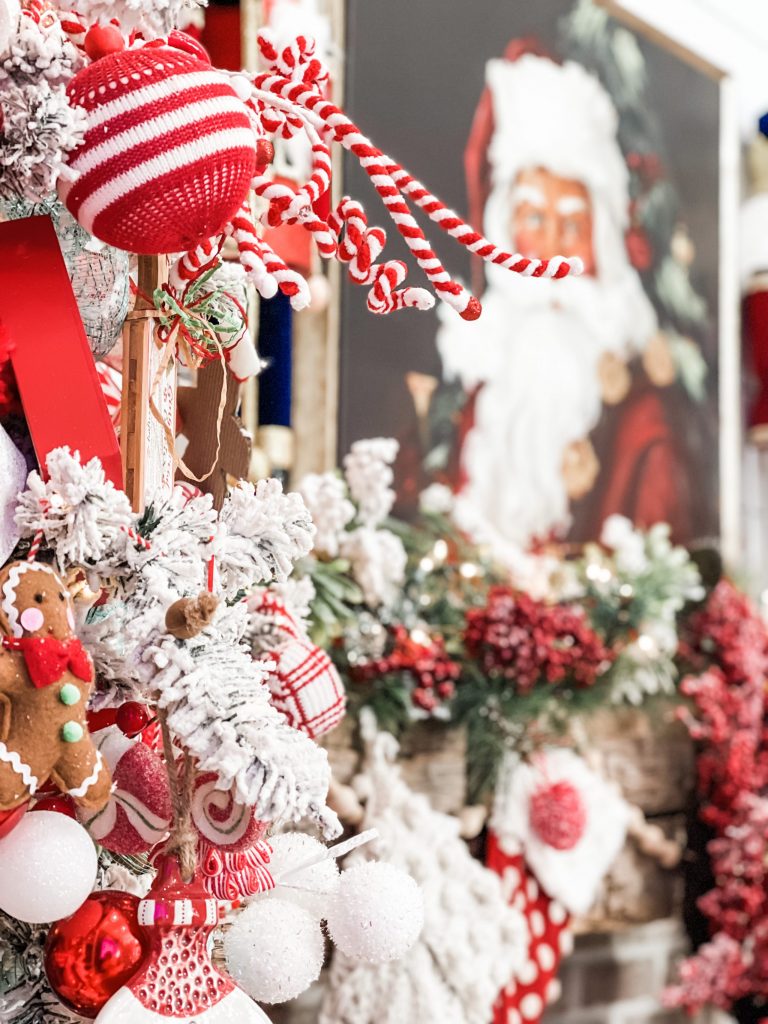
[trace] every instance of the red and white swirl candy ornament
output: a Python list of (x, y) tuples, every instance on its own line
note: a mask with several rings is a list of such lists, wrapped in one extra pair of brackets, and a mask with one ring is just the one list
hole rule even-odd
[(208, 892), (221, 900), (236, 901), (274, 888), (274, 881), (268, 867), (271, 851), (269, 844), (263, 840), (269, 825), (256, 819), (253, 808), (237, 803), (231, 793), (217, 789), (217, 776), (207, 772), (196, 779), (192, 805), (192, 820), (199, 834), (198, 857), (203, 882)]

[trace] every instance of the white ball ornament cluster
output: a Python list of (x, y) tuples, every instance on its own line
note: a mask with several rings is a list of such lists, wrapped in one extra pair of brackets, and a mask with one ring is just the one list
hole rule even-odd
[(340, 874), (336, 859), (376, 837), (375, 831), (368, 831), (329, 850), (320, 841), (301, 833), (288, 833), (271, 838), (270, 870), (276, 885), (270, 893), (255, 899), (235, 920), (224, 936), (224, 950), (230, 975), (254, 1000), (265, 1003), (281, 1003), (297, 997), (318, 978), (324, 962), (325, 942), (321, 921), (326, 921), (329, 934), (341, 952), (354, 959), (374, 963), (386, 963), (402, 957), (415, 944), (423, 926), (424, 914), (421, 890), (411, 876), (388, 863), (361, 861)]
[(303, 993), (319, 976), (324, 961), (325, 941), (319, 921), (306, 909), (285, 899), (270, 896), (254, 902), (239, 915), (224, 936), (224, 948), (229, 972), (237, 983), (256, 1001), (270, 1004), (288, 1001)]
[(52, 922), (67, 917), (79, 909), (94, 887), (97, 871), (97, 854), (94, 844), (87, 831), (77, 822), (66, 815), (51, 811), (27, 813), (9, 834), (0, 841), (0, 909), (18, 920), (32, 924)]
[(327, 920), (329, 933), (336, 946), (351, 959), (377, 963), (383, 963), (399, 959), (409, 951), (420, 935), (424, 922), (424, 908), (421, 890), (412, 877), (400, 869), (384, 862), (367, 861), (355, 865), (343, 872), (337, 893), (329, 909)]
[(326, 846), (318, 840), (306, 834), (294, 832), (275, 836), (269, 841), (272, 848), (269, 867), (276, 884), (275, 895), (285, 898), (307, 910), (317, 921), (324, 919), (330, 902), (336, 894), (339, 884), (339, 868), (336, 860), (329, 855)]

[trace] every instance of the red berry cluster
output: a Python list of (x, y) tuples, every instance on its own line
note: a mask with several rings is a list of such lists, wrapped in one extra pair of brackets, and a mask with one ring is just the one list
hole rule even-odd
[(467, 613), (464, 641), (468, 654), (477, 660), (485, 673), (494, 678), (503, 678), (514, 684), (520, 694), (528, 693), (539, 683), (557, 684), (569, 681), (580, 687), (592, 686), (607, 668), (615, 656), (592, 628), (582, 612), (566, 605), (548, 604), (504, 586), (491, 588), (485, 607), (472, 609)]
[(759, 685), (768, 673), (768, 638), (765, 625), (748, 597), (727, 580), (721, 580), (712, 592), (704, 608), (690, 619), (681, 642), (680, 652), (700, 668), (714, 664), (722, 670), (729, 685), (738, 685), (749, 682)]
[(455, 691), (455, 686), (460, 674), (460, 665), (449, 656), (442, 637), (430, 637), (428, 642), (415, 639), (404, 626), (399, 625), (391, 629), (390, 636), (391, 640), (389, 653), (355, 667), (352, 675), (356, 680), (366, 682), (391, 674), (408, 674), (415, 684), (411, 695), (414, 705), (428, 712), (434, 711), (442, 702), (450, 699)]
[(699, 900), (699, 907), (709, 920), (713, 938), (680, 967), (679, 983), (666, 993), (667, 1004), (696, 1011), (708, 1003), (728, 1010), (741, 998), (768, 999), (768, 797), (768, 745), (766, 683), (768, 668), (768, 630), (749, 600), (726, 580), (717, 585), (704, 609), (692, 617), (685, 634), (685, 654), (702, 672), (683, 681), (682, 692), (693, 701), (693, 712), (686, 709), (680, 712), (698, 746), (697, 779), (701, 801), (700, 818), (716, 832), (707, 849), (717, 886)]

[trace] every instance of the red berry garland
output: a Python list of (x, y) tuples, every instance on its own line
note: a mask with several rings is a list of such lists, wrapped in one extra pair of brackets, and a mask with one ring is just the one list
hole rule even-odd
[(464, 640), (468, 653), (475, 658), (490, 677), (507, 679), (522, 694), (528, 693), (539, 683), (557, 684), (569, 680), (582, 687), (593, 685), (613, 659), (614, 654), (602, 641), (579, 610), (563, 605), (549, 605), (506, 587), (501, 586), (490, 589), (486, 606), (467, 612)]
[(707, 1003), (730, 1011), (739, 1000), (749, 999), (762, 1005), (768, 997), (768, 798), (768, 746), (766, 680), (768, 673), (768, 631), (750, 601), (726, 580), (714, 589), (704, 609), (691, 618), (685, 637), (685, 655), (704, 672), (683, 680), (681, 689), (694, 705), (680, 713), (697, 745), (697, 776), (701, 820), (716, 832), (707, 847), (716, 886), (699, 899), (698, 906), (709, 922), (712, 938), (679, 967), (679, 983), (666, 991), (666, 1003), (696, 1012)]
[(454, 694), (461, 669), (459, 664), (450, 657), (445, 648), (443, 637), (429, 637), (424, 640), (417, 638), (403, 626), (396, 626), (391, 631), (392, 647), (389, 653), (365, 663), (355, 666), (352, 673), (354, 680), (361, 682), (367, 682), (394, 673), (408, 674), (414, 683), (411, 698), (415, 706), (429, 713), (438, 708), (442, 702), (450, 699)]

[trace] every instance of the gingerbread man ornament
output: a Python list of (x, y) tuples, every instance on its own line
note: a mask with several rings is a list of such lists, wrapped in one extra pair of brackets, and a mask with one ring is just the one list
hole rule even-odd
[(92, 662), (73, 631), (74, 616), (70, 594), (53, 569), (41, 563), (11, 563), (0, 571), (0, 810), (10, 810), (26, 802), (48, 779), (83, 808), (97, 811), (106, 804), (111, 790), (110, 770), (93, 744), (87, 728), (86, 708), (94, 678)]

